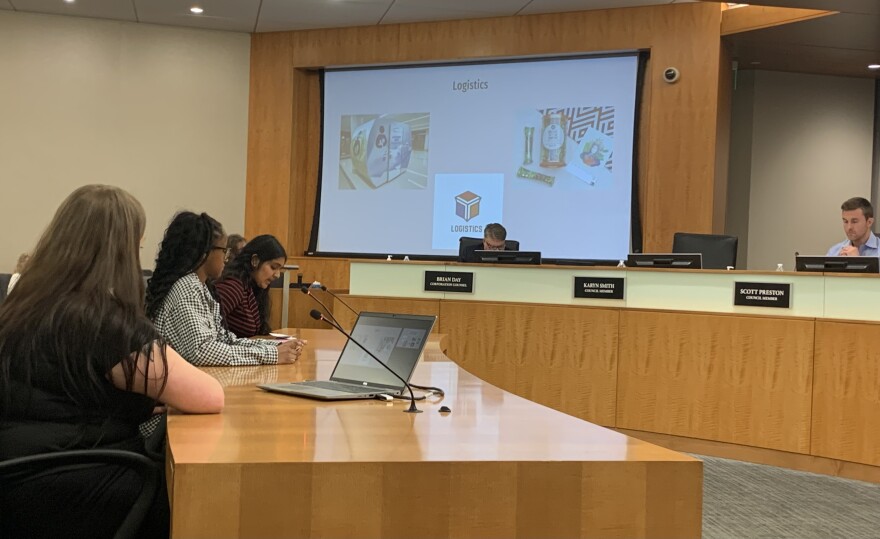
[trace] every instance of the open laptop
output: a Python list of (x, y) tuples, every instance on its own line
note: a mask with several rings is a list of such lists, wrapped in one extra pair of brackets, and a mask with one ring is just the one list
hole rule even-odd
[[(374, 399), (379, 394), (399, 395), (406, 388), (401, 382), (353, 342), (347, 340), (329, 381), (313, 381), (267, 384), (258, 385), (262, 390), (322, 400)], [(423, 351), (437, 317), (435, 316), (365, 312), (361, 312), (351, 332), (352, 337), (373, 353), (403, 379), (409, 381)]]

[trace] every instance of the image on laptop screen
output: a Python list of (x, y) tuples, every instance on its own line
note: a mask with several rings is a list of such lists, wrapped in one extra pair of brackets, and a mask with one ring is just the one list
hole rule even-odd
[[(409, 381), (437, 317), (417, 315), (362, 312), (359, 317), (352, 331), (352, 337), (373, 353), (403, 379)], [(403, 387), (400, 381), (355, 344), (349, 341), (343, 350), (330, 380), (343, 382), (358, 383), (366, 382), (372, 385), (386, 386), (398, 389)]]

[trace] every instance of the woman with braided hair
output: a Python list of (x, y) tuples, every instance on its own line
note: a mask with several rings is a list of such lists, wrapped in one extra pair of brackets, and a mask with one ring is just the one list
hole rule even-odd
[(224, 327), (219, 306), (206, 284), (210, 280), (215, 280), (221, 276), (228, 256), (227, 238), (221, 224), (205, 213), (200, 214), (184, 211), (174, 216), (166, 231), (157, 256), (154, 273), (148, 282), (146, 294), (146, 311), (160, 333), (187, 361), (199, 366), (222, 366), (291, 363), (299, 357), (305, 341), (295, 339), (279, 344), (274, 341), (240, 338)]

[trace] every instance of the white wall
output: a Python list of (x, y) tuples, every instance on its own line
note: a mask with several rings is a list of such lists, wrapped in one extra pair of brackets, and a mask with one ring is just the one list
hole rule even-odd
[(170, 218), (179, 209), (206, 211), (223, 223), (229, 233), (243, 229), (246, 161), (250, 37), (246, 34), (188, 29), (122, 22), (0, 11), (0, 235), (0, 272), (11, 272), (19, 253), (32, 248), (60, 202), (76, 187), (90, 183), (113, 184), (127, 189), (141, 201), (147, 213), (147, 231), (142, 255), (144, 267), (152, 267), (157, 245)]
[[(732, 139), (751, 146), (748, 150), (731, 149), (731, 183), (743, 191), (742, 181), (748, 181), (748, 209), (747, 268), (757, 270), (774, 269), (777, 263), (784, 263), (786, 270), (794, 270), (794, 251), (804, 254), (824, 254), (831, 245), (844, 239), (840, 216), (840, 203), (853, 196), (871, 197), (871, 181), (874, 80), (764, 71), (755, 71), (754, 76), (753, 105), (751, 123), (740, 120), (733, 130), (751, 127), (751, 137), (733, 134)], [(742, 162), (734, 163), (734, 154), (751, 160), (746, 168), (750, 178), (744, 179)], [(733, 100), (749, 98), (748, 93), (735, 95)], [(729, 203), (736, 204), (738, 198), (732, 197)], [(740, 167), (734, 179), (734, 167)], [(731, 206), (731, 212), (743, 211)]]
[(738, 245), (736, 265), (738, 269), (748, 268), (748, 241), (751, 169), (752, 163), (752, 149), (755, 70), (747, 70), (738, 73), (731, 103), (731, 126), (728, 175), (727, 209), (724, 233), (738, 237)]

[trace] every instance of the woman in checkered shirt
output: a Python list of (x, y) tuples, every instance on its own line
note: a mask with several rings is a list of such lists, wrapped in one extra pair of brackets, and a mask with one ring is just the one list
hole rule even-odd
[(220, 277), (228, 255), (227, 238), (222, 225), (205, 213), (200, 214), (184, 211), (176, 215), (168, 226), (157, 256), (154, 272), (148, 283), (146, 295), (146, 310), (161, 335), (188, 361), (199, 366), (223, 366), (291, 363), (298, 359), (305, 341), (295, 339), (279, 344), (275, 341), (240, 338), (224, 326), (219, 305), (205, 283)]

